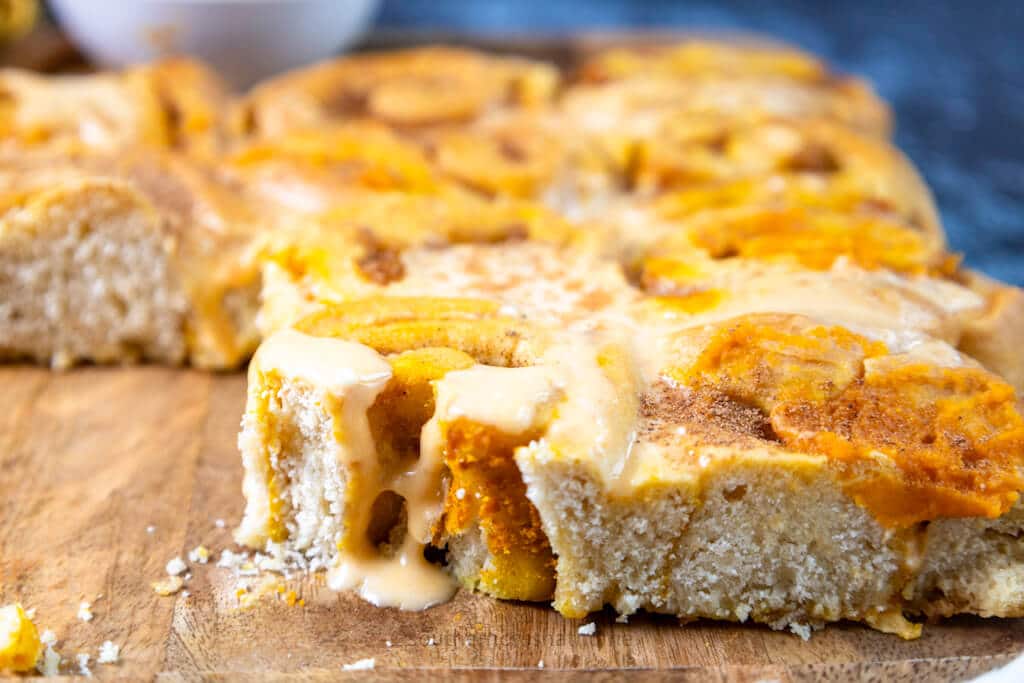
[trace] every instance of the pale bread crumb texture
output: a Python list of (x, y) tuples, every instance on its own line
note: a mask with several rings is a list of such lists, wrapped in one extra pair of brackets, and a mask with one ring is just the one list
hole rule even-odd
[(184, 322), (187, 303), (170, 261), (171, 246), (157, 224), (156, 216), (136, 193), (122, 183), (92, 181), (59, 188), (37, 197), (27, 206), (0, 216), (0, 359), (26, 358), (63, 368), (82, 361), (105, 362), (152, 360), (179, 365), (185, 358)]
[(928, 551), (916, 580), (905, 592), (905, 597), (912, 602), (914, 609), (930, 617), (947, 617), (964, 611), (986, 617), (1024, 617), (1024, 548), (1019, 540), (1024, 530), (1024, 504), (1019, 501), (1008, 513), (997, 519), (948, 519), (931, 522), (928, 531)]
[[(326, 399), (324, 391), (299, 383), (287, 382), (278, 387), (266, 386), (267, 409), (279, 431), (273, 437), (280, 440), (280, 450), (265, 459), (263, 449), (267, 441), (266, 425), (246, 413), (239, 441), (246, 472), (243, 484), (247, 502), (245, 517), (235, 536), (240, 543), (253, 547), (263, 547), (269, 540), (266, 523), (270, 504), (264, 484), (266, 474), (282, 482), (281, 516), (288, 532), (287, 550), (306, 559), (310, 570), (327, 567), (334, 557), (343, 530), (344, 498), (347, 475), (340, 467), (333, 418), (321, 407)], [(279, 458), (278, 453), (288, 453), (288, 458)]]
[(898, 568), (897, 557), (886, 547), (884, 532), (865, 511), (843, 496), (825, 476), (810, 484), (788, 476), (784, 469), (735, 465), (717, 481), (705, 483), (702, 502), (671, 486), (636, 499), (612, 500), (600, 484), (581, 469), (558, 464), (530, 465), (527, 493), (537, 507), (559, 564), (555, 606), (564, 613), (582, 616), (610, 604), (626, 616), (641, 609), (688, 617), (762, 622), (778, 628), (858, 617), (869, 608), (887, 603), (891, 580)]

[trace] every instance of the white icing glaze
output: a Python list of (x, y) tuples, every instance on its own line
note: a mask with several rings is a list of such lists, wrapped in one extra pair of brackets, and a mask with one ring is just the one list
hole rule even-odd
[(546, 409), (563, 396), (563, 387), (556, 373), (550, 368), (538, 366), (518, 368), (509, 368), (478, 365), (469, 369), (448, 373), (437, 385), (437, 405), (435, 418), (449, 422), (463, 417), (477, 423), (492, 426), (505, 433), (516, 434), (526, 432), (539, 423)]
[(333, 591), (354, 590), (364, 599), (376, 606), (394, 607), (408, 611), (422, 610), (449, 600), (457, 588), (455, 581), (439, 567), (428, 562), (423, 556), (424, 544), (410, 535), (394, 557), (370, 557), (350, 552), (341, 553), (328, 575), (328, 585)]
[(292, 329), (286, 329), (272, 335), (261, 344), (254, 362), (264, 371), (272, 370), (286, 376), (320, 386), (336, 396), (345, 398), (347, 405), (367, 403), (363, 408), (363, 419), (365, 411), (384, 387), (392, 374), (390, 365), (376, 352), (361, 344), (330, 338), (307, 335)]

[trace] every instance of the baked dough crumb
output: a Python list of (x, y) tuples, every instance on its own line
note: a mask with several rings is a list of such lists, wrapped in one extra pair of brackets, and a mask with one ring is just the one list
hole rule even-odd
[(170, 576), (167, 578), (156, 581), (151, 584), (154, 590), (157, 594), (165, 597), (175, 594), (183, 588), (184, 584), (184, 580), (179, 576)]
[(119, 662), (119, 654), (120, 650), (119, 646), (111, 641), (107, 640), (100, 646), (98, 655), (97, 662), (101, 664), (114, 664)]
[(342, 669), (347, 671), (362, 670), (371, 670), (375, 668), (375, 658), (364, 658), (349, 664), (343, 664)]
[(243, 562), (247, 562), (249, 557), (247, 552), (236, 553), (229, 549), (224, 549), (221, 554), (216, 566), (235, 570), (239, 569)]
[(804, 640), (809, 640), (812, 633), (811, 627), (807, 624), (791, 623), (789, 626), (789, 630)]
[(595, 621), (581, 626), (578, 629), (578, 634), (585, 636), (592, 636), (596, 634), (597, 628)]
[(78, 668), (78, 673), (83, 676), (90, 677), (92, 676), (92, 672), (89, 666), (90, 656), (88, 653), (79, 653), (76, 657)]
[(187, 571), (187, 565), (181, 557), (176, 557), (167, 562), (165, 569), (168, 575), (174, 576), (182, 574)]
[(94, 616), (91, 610), (91, 603), (86, 601), (82, 601), (79, 606), (77, 614), (77, 618), (86, 622), (90, 622), (94, 617)]
[(189, 561), (194, 563), (205, 564), (209, 563), (210, 551), (205, 546), (200, 545), (189, 552), (188, 557)]

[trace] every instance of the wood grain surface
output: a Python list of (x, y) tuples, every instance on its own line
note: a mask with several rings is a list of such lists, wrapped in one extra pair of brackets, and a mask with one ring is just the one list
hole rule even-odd
[[(241, 515), (240, 464), (235, 442), (244, 399), (245, 376), (156, 368), (85, 368), (63, 373), (27, 367), (3, 367), (0, 376), (0, 604), (15, 600), (37, 609), (37, 623), (61, 637), (58, 649), (67, 658), (82, 650), (94, 654), (105, 639), (122, 645), (122, 662), (115, 666), (93, 665), (96, 677), (167, 680), (358, 677), (368, 672), (343, 672), (342, 665), (373, 657), (375, 678), (394, 679), (431, 672), (474, 681), (498, 677), (559, 679), (587, 671), (600, 678), (629, 672), (641, 680), (961, 680), (1002, 664), (1024, 648), (1024, 620), (957, 619), (926, 627), (922, 639), (910, 643), (849, 623), (817, 632), (809, 641), (761, 627), (703, 622), (682, 626), (672, 617), (642, 616), (618, 625), (611, 614), (595, 615), (599, 631), (591, 638), (576, 634), (582, 622), (563, 619), (545, 605), (502, 603), (462, 592), (450, 603), (416, 614), (372, 607), (354, 596), (328, 591), (321, 576), (306, 576), (285, 582), (306, 604), (291, 606), (271, 594), (249, 609), (239, 607), (232, 570), (193, 564), (188, 596), (158, 597), (149, 584), (164, 575), (165, 562), (203, 543), (216, 554), (232, 546), (229, 532)], [(95, 618), (89, 623), (75, 618), (80, 600), (92, 601)]]

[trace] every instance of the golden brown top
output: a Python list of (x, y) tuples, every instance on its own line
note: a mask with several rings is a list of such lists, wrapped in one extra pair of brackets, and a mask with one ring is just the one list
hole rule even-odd
[(276, 135), (290, 130), (352, 119), (369, 118), (400, 127), (416, 127), (468, 122), (501, 108), (542, 106), (549, 101), (558, 83), (558, 72), (549, 65), (520, 58), (488, 56), (478, 52), (446, 47), (429, 47), (382, 53), (358, 55), (337, 59), (281, 76), (257, 87), (242, 105), (242, 125), (247, 132), (265, 136)]
[[(630, 423), (615, 434), (636, 433), (642, 447), (606, 454), (591, 462), (608, 480), (626, 458), (634, 484), (693, 475), (708, 448), (737, 453), (787, 452), (824, 456), (838, 481), (884, 524), (901, 526), (942, 516), (999, 515), (1017, 498), (1024, 432), (1012, 387), (959, 354), (940, 338), (956, 340), (962, 319), (981, 304), (978, 298), (954, 284), (917, 275), (918, 284), (901, 286), (894, 272), (877, 275), (854, 264), (801, 283), (813, 273), (798, 261), (755, 268), (760, 257), (735, 256), (736, 264), (751, 264), (737, 276), (742, 285), (733, 287), (712, 258), (688, 275), (691, 283), (710, 281), (720, 286), (653, 298), (602, 268), (591, 254), (557, 245), (496, 243), (399, 251), (395, 279), (367, 287), (365, 274), (341, 278), (341, 268), (328, 269), (334, 282), (305, 273), (291, 285), (331, 304), (297, 325), (303, 332), (357, 341), (385, 354), (420, 348), (447, 347), (466, 353), (482, 364), (521, 368), (529, 374), (507, 376), (510, 387), (528, 381), (522, 404), (476, 409), (481, 424), (492, 429), (495, 412), (533, 413), (533, 401), (548, 401), (554, 386), (565, 392), (566, 404), (548, 411), (550, 422), (532, 423), (538, 438), (559, 444), (558, 457), (589, 460), (598, 442), (617, 442), (579, 426), (592, 420)], [(686, 445), (655, 431), (652, 421), (689, 433)], [(601, 357), (620, 357), (613, 382)], [(632, 394), (639, 409), (624, 413), (620, 401)], [(484, 394), (463, 396), (466, 406), (486, 402)], [(604, 393), (585, 387), (610, 382), (617, 388)]]
[(789, 46), (759, 41), (736, 39), (731, 40), (695, 38), (673, 43), (659, 43), (610, 48), (593, 55), (580, 66), (580, 79), (590, 82), (602, 82), (649, 75), (663, 75), (681, 79), (729, 76), (781, 77), (798, 81), (819, 82), (829, 78), (829, 71), (822, 62), (811, 55)]
[(659, 209), (669, 217), (683, 218), (702, 209), (755, 204), (791, 203), (892, 213), (936, 237), (941, 234), (939, 220), (926, 187), (904, 157), (891, 146), (821, 119), (767, 119), (752, 123), (718, 121), (712, 125), (696, 127), (671, 118), (655, 133), (615, 142), (608, 152), (620, 161), (628, 185), (640, 192), (661, 193)]
[(883, 215), (799, 207), (759, 208), (755, 206), (707, 212), (683, 223), (679, 229), (651, 248), (650, 253), (661, 255), (647, 260), (644, 272), (651, 277), (658, 277), (658, 272), (675, 263), (693, 263), (695, 249), (715, 260), (735, 258), (791, 262), (812, 270), (827, 270), (841, 260), (869, 270), (885, 269), (906, 274), (949, 274), (950, 258), (942, 248), (913, 227)]
[(631, 79), (596, 85), (577, 85), (568, 89), (562, 102), (565, 113), (590, 132), (609, 132), (650, 133), (665, 119), (682, 120), (687, 127), (700, 127), (721, 118), (752, 122), (767, 118), (818, 118), (835, 121), (869, 136), (887, 137), (891, 128), (890, 115), (887, 108), (867, 86), (857, 81), (811, 84), (795, 81), (733, 76), (683, 81), (652, 76), (642, 76)]
[(173, 59), (116, 72), (45, 77), (13, 69), (0, 71), (0, 138), (6, 146), (48, 147), (58, 150), (97, 149), (106, 151), (136, 145), (179, 149), (206, 154), (214, 153), (222, 142), (224, 124), (221, 118), (229, 101), (228, 94), (218, 77), (201, 64), (190, 60)]
[(840, 328), (816, 326), (794, 318), (756, 317), (722, 323), (709, 337), (693, 364), (669, 371), (670, 378), (694, 393), (694, 401), (704, 406), (696, 415), (747, 414), (746, 420), (736, 420), (730, 430), (778, 444), (783, 448), (827, 456), (844, 487), (885, 525), (906, 526), (936, 517), (995, 516), (1005, 513), (1016, 500), (1023, 483), (1020, 471), (1024, 450), (1024, 422), (1016, 408), (1013, 388), (989, 373), (966, 364), (946, 368), (910, 353), (890, 353), (886, 346)]

